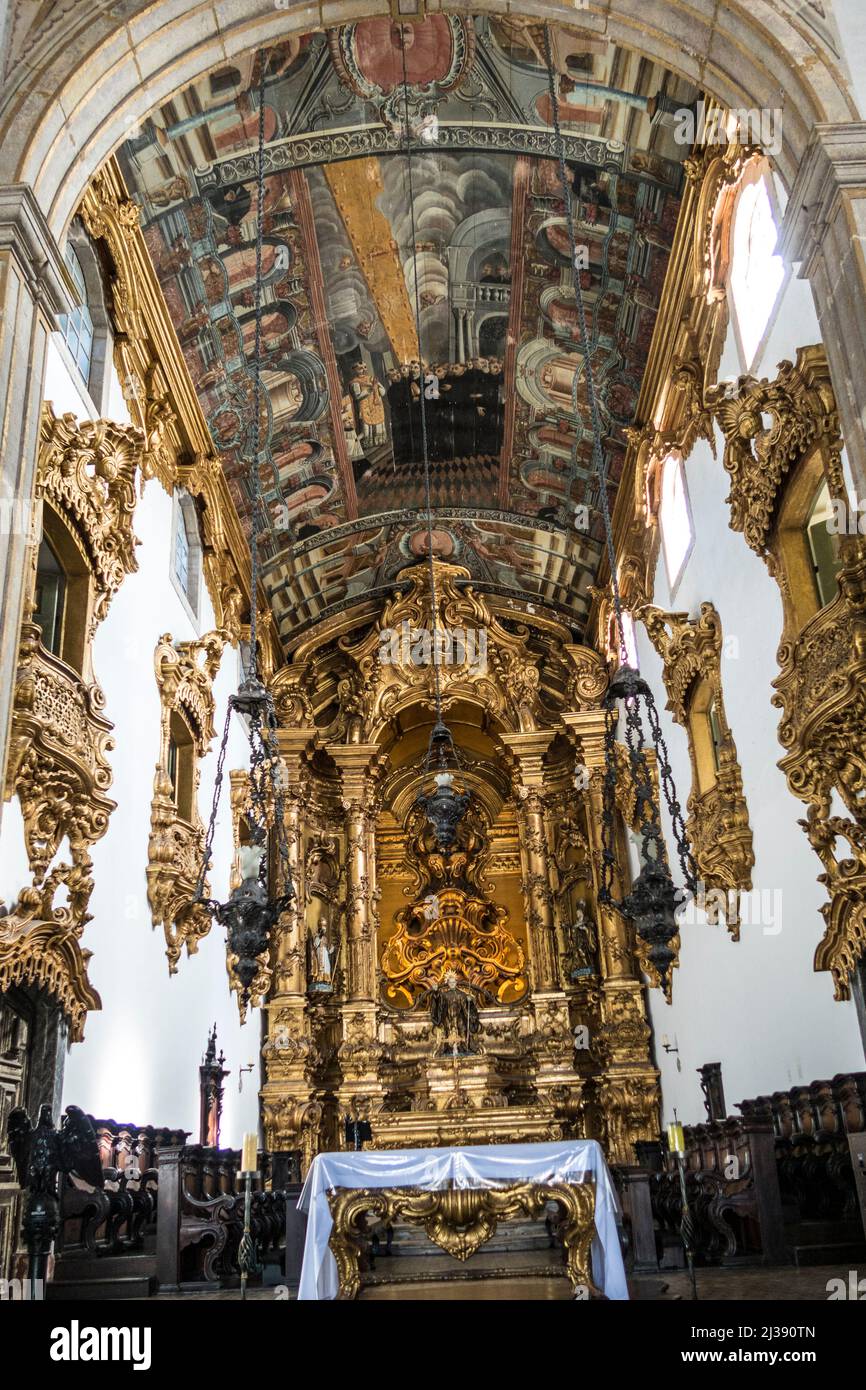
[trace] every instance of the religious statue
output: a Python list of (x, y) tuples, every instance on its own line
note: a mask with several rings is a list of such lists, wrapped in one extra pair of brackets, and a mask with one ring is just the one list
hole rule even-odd
[(598, 974), (597, 955), (597, 935), (595, 925), (588, 913), (586, 902), (582, 900), (577, 903), (573, 923), (567, 928), (568, 936), (568, 945), (565, 955), (568, 977), (572, 980), (589, 977)]
[(385, 390), (363, 363), (357, 363), (350, 384), (350, 391), (356, 405), (363, 447), (369, 447), (384, 444), (386, 439), (385, 411), (383, 401)]
[[(471, 991), (471, 986), (461, 987), (458, 983), (458, 975), (453, 971), (448, 971), (441, 982), (429, 992), (430, 1014), (434, 1027), (442, 1031), (444, 1036), (441, 1052), (455, 1056), (468, 1055), (479, 1051), (478, 1036), (481, 1028), (478, 1008)], [(486, 995), (487, 991), (478, 991)]]
[(424, 918), (425, 922), (430, 923), (440, 920), (441, 914), (440, 904), (438, 895), (434, 893), (429, 893), (424, 898), (420, 910)]
[(309, 951), (309, 973), (311, 989), (318, 992), (330, 992), (333, 988), (333, 969), (336, 952), (329, 945), (327, 933), (328, 917), (322, 917), (310, 938)]

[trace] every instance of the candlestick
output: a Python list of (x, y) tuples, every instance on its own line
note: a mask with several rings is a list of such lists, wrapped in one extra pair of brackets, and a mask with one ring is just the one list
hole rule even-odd
[(253, 1173), (257, 1171), (257, 1160), (258, 1138), (256, 1133), (246, 1133), (243, 1138), (242, 1160), (241, 1169), (242, 1173)]
[(683, 1128), (677, 1120), (671, 1120), (670, 1124), (667, 1128), (667, 1147), (672, 1154), (684, 1154), (685, 1150), (685, 1136)]

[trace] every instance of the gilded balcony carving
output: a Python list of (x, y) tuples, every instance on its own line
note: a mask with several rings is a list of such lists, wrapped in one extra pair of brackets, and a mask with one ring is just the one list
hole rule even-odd
[[(830, 900), (822, 906), (826, 930), (815, 956), (815, 969), (831, 971), (837, 999), (849, 998), (851, 974), (866, 947), (866, 746), (866, 541), (858, 536), (843, 541), (838, 593), (831, 603), (817, 612), (792, 642), (784, 642), (779, 650), (780, 673), (774, 682), (773, 703), (783, 712), (778, 735), (786, 752), (779, 764), (794, 795), (808, 804), (806, 820), (801, 822), (825, 869), (818, 879), (825, 885)], [(848, 817), (831, 813), (835, 794), (847, 810)]]
[[(739, 919), (734, 905), (740, 890), (750, 890), (754, 857), (752, 835), (735, 742), (726, 716), (721, 674), (723, 639), (721, 620), (713, 604), (705, 601), (697, 618), (647, 605), (638, 611), (648, 636), (662, 660), (668, 710), (687, 733), (692, 773), (692, 788), (688, 798), (686, 828), (704, 889), (718, 890), (705, 895), (701, 902), (712, 922), (722, 913), (735, 941), (739, 937)], [(714, 710), (718, 743), (713, 747), (708, 710)], [(724, 895), (724, 909), (719, 903), (719, 895)]]
[(773, 381), (744, 375), (734, 384), (712, 386), (706, 397), (725, 439), (723, 465), (732, 480), (728, 501), (731, 508), (730, 526), (743, 534), (748, 546), (770, 563), (771, 572), (777, 572), (779, 556), (773, 553), (772, 534), (786, 478), (794, 466), (816, 443), (822, 446), (831, 494), (838, 497), (846, 495), (841, 466), (841, 442), (836, 405), (823, 346), (799, 347), (795, 363), (783, 360)]
[(210, 915), (193, 902), (205, 846), (205, 827), (198, 810), (199, 764), (215, 736), (213, 684), (229, 634), (216, 629), (193, 641), (173, 643), (170, 634), (164, 634), (155, 646), (154, 666), (161, 704), (160, 742), (151, 807), (151, 829), (148, 843), (147, 892), (154, 926), (163, 926), (170, 974), (175, 973), (184, 946), (191, 956), (210, 928)]

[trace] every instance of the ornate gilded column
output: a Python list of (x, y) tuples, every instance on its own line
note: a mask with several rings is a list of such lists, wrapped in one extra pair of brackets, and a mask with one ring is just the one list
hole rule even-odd
[(550, 854), (544, 757), (557, 732), (551, 729), (500, 736), (510, 750), (516, 765), (516, 787), (524, 894), (526, 905), (533, 986), (531, 999), (536, 1029), (530, 1041), (536, 1091), (542, 1104), (548, 1106), (554, 1114), (573, 1124), (581, 1113), (583, 1084), (574, 1067), (574, 1055), (567, 997), (561, 985), (554, 909), (553, 872)]
[[(598, 904), (602, 978), (602, 1023), (599, 1036), (590, 1043), (604, 1065), (596, 1088), (606, 1130), (606, 1147), (608, 1162), (635, 1163), (634, 1140), (658, 1138), (660, 1096), (657, 1071), (652, 1063), (649, 1048), (651, 1030), (647, 1022), (643, 986), (638, 976), (628, 923), (614, 909)], [(590, 841), (596, 894), (600, 886), (603, 795), (605, 713), (599, 709), (561, 715), (563, 722), (576, 741), (581, 762), (590, 775), (587, 790), (587, 827)], [(615, 869), (613, 894), (622, 897), (623, 882)], [(620, 838), (622, 853), (626, 849)]]
[(306, 758), (315, 746), (316, 730), (308, 728), (278, 728), (277, 737), (285, 774), (284, 800), (288, 854), (295, 896), (277, 926), (273, 954), (273, 991), (267, 1003), (267, 1033), (263, 1048), (263, 1072), (262, 1107), (266, 1145), (275, 1152), (300, 1150), (305, 1168), (318, 1147), (317, 1138), (322, 1109), (314, 1097), (316, 1068), (320, 1058), (308, 1017), (306, 991), (304, 914), (301, 893), (300, 866), (303, 825), (302, 809), (309, 799), (309, 773)]
[(339, 1095), (341, 1107), (355, 1117), (366, 1118), (382, 1090), (377, 1071), (382, 1048), (377, 1035), (377, 936), (374, 912), (376, 884), (375, 849), (375, 821), (377, 809), (377, 784), (383, 769), (377, 744), (328, 744), (327, 750), (340, 772), (346, 848), (346, 904), (344, 960), (346, 1002), (341, 1013), (342, 1040), (338, 1050), (342, 1079)]
[(559, 983), (552, 887), (545, 819), (545, 789), (543, 759), (555, 735), (554, 729), (502, 736), (502, 741), (512, 752), (517, 768), (517, 804), (534, 989), (535, 993), (558, 990)]

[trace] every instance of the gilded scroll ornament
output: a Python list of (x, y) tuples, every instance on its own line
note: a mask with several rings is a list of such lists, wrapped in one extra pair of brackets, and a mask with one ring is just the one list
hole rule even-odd
[[(783, 643), (779, 650), (780, 673), (774, 682), (773, 703), (783, 711), (778, 735), (786, 751), (779, 764), (794, 795), (808, 804), (807, 817), (801, 823), (825, 870), (818, 878), (826, 887), (830, 899), (822, 908), (826, 929), (815, 955), (815, 968), (832, 972), (836, 998), (849, 998), (851, 976), (866, 947), (866, 814), (863, 798), (866, 782), (864, 735), (866, 728), (866, 541), (858, 536), (844, 540), (837, 596), (811, 619), (792, 643)], [(835, 793), (847, 811), (847, 817), (831, 813)]]
[(74, 534), (83, 538), (95, 588), (88, 635), (92, 635), (125, 577), (137, 570), (132, 520), (136, 502), (136, 483), (145, 455), (144, 435), (138, 429), (104, 420), (79, 422), (71, 413), (56, 419), (49, 405), (43, 408), (40, 451), (37, 468), (36, 494), (68, 519)]
[[(687, 804), (687, 833), (704, 888), (716, 889), (725, 895), (727, 927), (736, 941), (739, 936), (739, 916), (731, 907), (740, 890), (750, 890), (754, 856), (751, 830), (735, 743), (726, 717), (721, 675), (723, 640), (721, 620), (712, 602), (703, 602), (699, 616), (692, 619), (685, 613), (668, 612), (648, 604), (636, 614), (643, 622), (649, 638), (663, 662), (663, 676), (668, 697), (667, 708), (687, 732), (692, 770), (692, 787)], [(698, 688), (702, 688), (717, 721), (719, 740), (714, 756), (717, 761), (708, 785), (702, 784), (702, 757), (697, 745), (696, 722), (710, 717), (693, 709)], [(711, 921), (718, 920), (717, 894), (710, 894), (702, 902)]]
[[(191, 956), (210, 927), (210, 915), (192, 902), (203, 856), (205, 829), (198, 810), (199, 763), (215, 737), (213, 684), (229, 634), (217, 629), (194, 641), (174, 643), (169, 633), (162, 636), (155, 649), (154, 666), (161, 706), (159, 755), (154, 780), (147, 871), (148, 898), (154, 926), (163, 925), (170, 973), (174, 974), (184, 945)], [(184, 755), (173, 746), (172, 715), (179, 714), (189, 735), (189, 749)], [(187, 801), (182, 806), (178, 757), (189, 757)]]
[(748, 545), (764, 559), (769, 555), (770, 537), (787, 474), (817, 440), (823, 440), (828, 451), (831, 495), (843, 495), (838, 416), (823, 347), (798, 348), (796, 363), (783, 360), (773, 381), (742, 375), (734, 385), (718, 385), (707, 391), (707, 401), (725, 437), (723, 464), (731, 479), (729, 498), (732, 529), (742, 532)]

